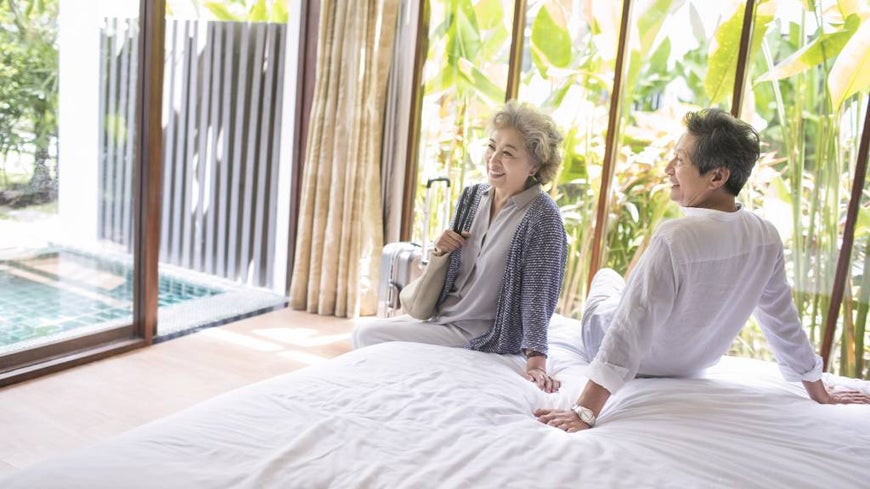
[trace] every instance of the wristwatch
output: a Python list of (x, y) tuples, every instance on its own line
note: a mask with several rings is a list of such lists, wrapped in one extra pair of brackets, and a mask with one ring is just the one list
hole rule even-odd
[(585, 407), (575, 403), (570, 409), (577, 414), (581, 421), (582, 421), (591, 427), (595, 425), (596, 417), (591, 409)]

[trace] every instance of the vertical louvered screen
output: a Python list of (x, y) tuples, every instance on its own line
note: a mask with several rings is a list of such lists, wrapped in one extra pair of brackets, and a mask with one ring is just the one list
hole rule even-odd
[(132, 201), (133, 136), (135, 117), (135, 76), (138, 60), (136, 46), (138, 34), (138, 23), (129, 19), (107, 19), (104, 25), (100, 42), (101, 54), (100, 87), (102, 87), (100, 98), (99, 164), (98, 175), (99, 182), (98, 229), (100, 238), (129, 246), (131, 233)]
[[(164, 71), (164, 152), (161, 245), (161, 261), (260, 287), (272, 287), (273, 273), (271, 267), (275, 252), (277, 183), (286, 26), (282, 24), (187, 21), (168, 21), (166, 25), (166, 65)], [(101, 109), (100, 222), (101, 237), (130, 247), (130, 178), (132, 166), (132, 113), (134, 89), (129, 73), (135, 72), (135, 21), (107, 20), (102, 41), (103, 48)]]

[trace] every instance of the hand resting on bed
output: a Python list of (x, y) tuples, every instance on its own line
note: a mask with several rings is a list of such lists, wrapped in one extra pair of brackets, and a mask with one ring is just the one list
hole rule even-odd
[(821, 380), (813, 382), (803, 381), (804, 387), (811, 398), (820, 404), (870, 404), (870, 396), (859, 391), (853, 390), (837, 390), (825, 385)]

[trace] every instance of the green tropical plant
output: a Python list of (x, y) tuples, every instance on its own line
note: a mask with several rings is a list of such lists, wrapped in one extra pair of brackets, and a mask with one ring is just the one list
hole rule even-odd
[(608, 78), (608, 72), (612, 72), (614, 61), (601, 46), (610, 40), (612, 31), (595, 24), (595, 18), (585, 18), (573, 34), (567, 27), (571, 13), (563, 4), (550, 2), (535, 2), (530, 5), (527, 15), (530, 21), (531, 33), (528, 47), (532, 63), (524, 66), (519, 92), (519, 99), (538, 105), (546, 112), (551, 114), (565, 133), (564, 154), (561, 173), (551, 189), (551, 195), (560, 207), (565, 222), (569, 245), (566, 273), (558, 310), (565, 315), (579, 317), (586, 292), (586, 282), (597, 192), (600, 187), (601, 165), (604, 154), (604, 133), (607, 117), (606, 106), (612, 82)]
[[(601, 4), (574, 12), (562, 2), (543, 1), (530, 4), (531, 32), (529, 49), (533, 63), (523, 73), (520, 97), (532, 100), (554, 116), (568, 132), (565, 148), (566, 156), (562, 174), (552, 193), (565, 214), (569, 237), (569, 265), (560, 307), (562, 314), (579, 316), (589, 272), (588, 261), (604, 156), (608, 106), (610, 102), (616, 53), (614, 49), (619, 30), (618, 4)], [(675, 209), (664, 191), (661, 164), (673, 138), (673, 108), (655, 108), (657, 97), (671, 81), (671, 40), (660, 34), (669, 12), (682, 3), (660, 0), (638, 6), (636, 32), (642, 40), (632, 45), (628, 63), (623, 119), (626, 128), (620, 135), (622, 149), (618, 153), (609, 207), (604, 257), (606, 266), (628, 273), (645, 247), (653, 229), (664, 218), (675, 215)], [(582, 14), (579, 28), (569, 29), (569, 19), (576, 19)]]
[[(761, 119), (771, 122), (762, 135), (773, 153), (783, 156), (772, 166), (779, 172), (760, 193), (769, 197), (758, 206), (763, 210), (769, 201), (782, 202), (790, 208), (790, 224), (785, 234), (796, 305), (812, 340), (818, 344), (826, 323), (840, 240), (843, 230), (860, 130), (860, 121), (870, 81), (868, 65), (870, 36), (870, 8), (865, 4), (842, 1), (833, 8), (824, 8), (820, 2), (807, 2), (792, 20), (775, 15), (776, 2), (764, 2), (759, 5), (767, 31), (756, 57), (755, 108)], [(839, 372), (848, 375), (864, 375), (867, 297), (866, 276), (860, 263), (865, 257), (862, 249), (846, 290), (847, 294), (838, 318)], [(865, 222), (860, 222), (856, 234), (860, 241), (866, 234)]]
[[(447, 176), (452, 182), (451, 200), (455, 202), (462, 187), (473, 182), (482, 181), (484, 177), (480, 157), (484, 147), (486, 126), (493, 109), (504, 102), (507, 53), (510, 43), (510, 23), (499, 0), (445, 0), (430, 2), (430, 30), (424, 76), (422, 131), (420, 155), (421, 165), (417, 187), (421, 189), (428, 178)], [(419, 213), (414, 225), (414, 236), (421, 236), (424, 224), (429, 226), (429, 237), (438, 232), (437, 222), (423, 223)], [(414, 207), (422, 210), (424, 192), (418, 190)]]
[[(794, 299), (811, 339), (818, 343), (827, 311), (835, 264), (870, 79), (870, 30), (866, 3), (841, 0), (833, 9), (808, 0), (796, 16), (777, 11), (799, 3), (761, 1), (756, 9), (751, 51), (752, 89), (746, 93), (743, 116), (762, 129), (763, 153), (749, 186), (740, 194), (743, 204), (766, 215), (779, 225), (786, 247), (788, 272), (794, 283)], [(666, 158), (685, 112), (713, 104), (728, 109), (734, 83), (744, 11), (743, 2), (732, 2), (712, 31), (701, 22), (700, 1), (656, 0), (635, 5), (633, 34), (625, 84), (623, 120), (609, 210), (604, 259), (607, 266), (628, 272), (644, 248), (657, 223), (678, 213), (662, 186), (661, 163)], [(558, 0), (528, 2), (528, 52), (521, 72), (520, 99), (535, 103), (555, 117), (566, 133), (564, 166), (557, 182), (549, 190), (563, 211), (570, 247), (565, 281), (559, 305), (560, 313), (579, 316), (589, 272), (588, 261), (601, 173), (619, 22), (618, 3), (575, 3)], [(498, 50), (504, 50), (507, 20), (502, 13), (492, 14), (496, 1), (445, 0), (439, 3), (445, 13), (433, 31), (429, 62), (441, 67), (427, 78), (426, 93), (439, 109), (427, 115), (443, 122), (437, 140), (437, 163), (422, 161), (424, 172), (456, 172), (460, 182), (475, 170), (466, 146), (483, 130), (475, 115), (501, 103), (499, 83), (483, 76), (480, 65), (498, 62)], [(838, 327), (838, 364), (840, 373), (867, 376), (868, 352), (866, 323), (870, 307), (870, 211), (864, 204), (859, 217), (853, 263)], [(732, 346), (731, 352), (770, 360), (771, 355), (757, 324), (751, 321)], [(691, 34), (696, 46), (679, 52), (686, 33), (673, 34), (666, 22), (689, 8)], [(485, 52), (487, 61), (469, 64)], [(483, 10), (490, 13), (487, 24), (481, 22)]]
[(199, 16), (206, 16), (201, 13), (202, 7), (208, 11), (209, 16), (219, 21), (232, 22), (259, 22), (288, 23), (288, 0), (222, 0), (218, 1), (204, 0), (169, 0), (167, 4), (167, 16), (173, 16), (178, 11), (182, 11), (189, 7)]
[(56, 178), (50, 170), (52, 157), (51, 146), (57, 138), (58, 85), (57, 80), (58, 55), (57, 46), (57, 20), (58, 6), (56, 0), (0, 0), (0, 156), (4, 161), (10, 152), (32, 152), (34, 164), (27, 186), (28, 203), (48, 202), (56, 197)]

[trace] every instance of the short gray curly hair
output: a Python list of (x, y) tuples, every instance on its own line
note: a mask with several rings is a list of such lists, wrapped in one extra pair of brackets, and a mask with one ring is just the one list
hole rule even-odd
[(495, 113), (490, 122), (491, 130), (507, 128), (512, 128), (521, 133), (525, 140), (525, 148), (539, 167), (534, 177), (542, 184), (550, 183), (558, 174), (562, 160), (561, 147), (564, 138), (551, 117), (530, 104), (521, 104), (514, 100), (511, 100)]

